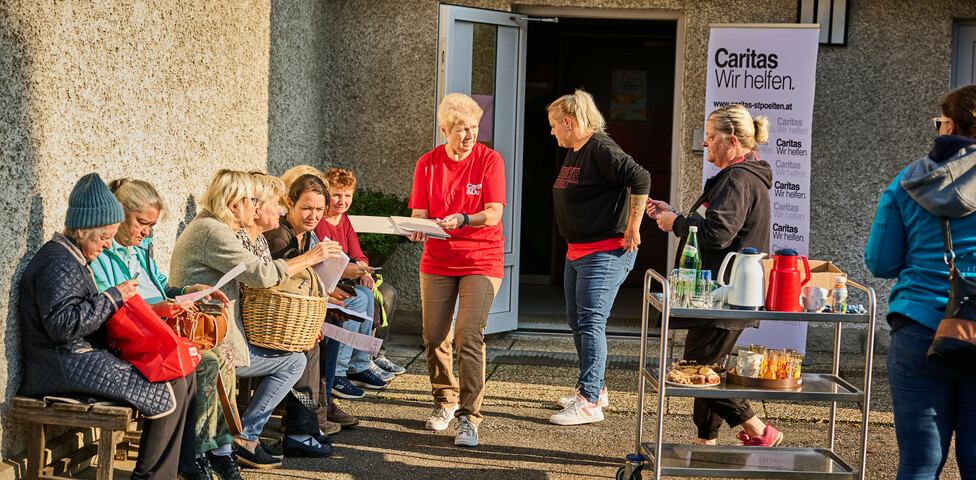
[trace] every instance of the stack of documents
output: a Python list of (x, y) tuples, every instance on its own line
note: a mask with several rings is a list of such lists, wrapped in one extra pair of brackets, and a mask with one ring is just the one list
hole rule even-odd
[(434, 219), (394, 216), (386, 217), (349, 215), (349, 219), (356, 233), (370, 233), (393, 234), (408, 236), (415, 232), (426, 233), (430, 238), (446, 239), (451, 236), (438, 225)]

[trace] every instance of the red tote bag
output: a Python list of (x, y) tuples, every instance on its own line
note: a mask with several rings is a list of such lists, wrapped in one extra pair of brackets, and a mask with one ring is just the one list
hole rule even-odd
[(199, 349), (190, 341), (175, 334), (174, 330), (161, 319), (139, 295), (134, 295), (106, 322), (109, 346), (119, 352), (120, 358), (131, 363), (151, 382), (166, 381), (185, 376), (192, 372), (200, 362), (201, 357)]

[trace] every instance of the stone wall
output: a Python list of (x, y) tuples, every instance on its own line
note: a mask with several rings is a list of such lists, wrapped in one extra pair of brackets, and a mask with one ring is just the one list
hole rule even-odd
[[(847, 47), (821, 46), (819, 52), (813, 129), (810, 257), (834, 261), (844, 271), (878, 289), (883, 308), (890, 282), (874, 280), (863, 265), (862, 255), (879, 194), (902, 167), (929, 151), (934, 133), (928, 119), (937, 114), (937, 103), (949, 87), (952, 19), (976, 19), (976, 4), (969, 0), (938, 0), (921, 4), (904, 0), (864, 0), (850, 3)], [(364, 185), (408, 196), (415, 159), (433, 146), (438, 1), (416, 0), (391, 3), (338, 0), (328, 3), (327, 43), (332, 47), (327, 54), (328, 75), (327, 161), (355, 171)], [(798, 3), (794, 0), (754, 1), (599, 0), (582, 6), (606, 11), (631, 9), (682, 13), (684, 23), (682, 88), (680, 92), (679, 207), (689, 207), (701, 189), (701, 155), (692, 152), (692, 131), (703, 126), (708, 26), (712, 23), (795, 23)], [(392, 257), (388, 274), (414, 275), (420, 248), (410, 244)], [(419, 291), (414, 283), (406, 282), (401, 289), (401, 308), (419, 310)], [(510, 2), (459, 0), (453, 4), (498, 10), (512, 10)], [(549, 0), (524, 0), (519, 5), (577, 8), (580, 2)]]
[(270, 43), (268, 81), (267, 144), (267, 167), (269, 174), (280, 175), (296, 164), (309, 164), (321, 169), (327, 168), (325, 148), (326, 126), (325, 122), (327, 81), (325, 66), (325, 55), (328, 49), (325, 40), (325, 25), (330, 21), (325, 14), (325, 2), (320, 0), (272, 0), (270, 18)]
[[(222, 167), (242, 169), (266, 168), (269, 149), (269, 31), (270, 5), (268, 1), (213, 0), (202, 1), (58, 2), (39, 0), (9, 0), (0, 5), (0, 214), (5, 220), (0, 228), (0, 318), (5, 319), (1, 356), (7, 358), (6, 368), (0, 369), (0, 411), (4, 410), (19, 384), (20, 341), (16, 318), (17, 281), (29, 258), (52, 233), (62, 228), (68, 193), (79, 176), (95, 170), (107, 180), (127, 175), (153, 182), (169, 202), (174, 215), (156, 226), (158, 263), (167, 265), (177, 231), (195, 212), (194, 197), (202, 194), (213, 172)], [(3, 457), (24, 450), (17, 425), (5, 419), (0, 425)]]

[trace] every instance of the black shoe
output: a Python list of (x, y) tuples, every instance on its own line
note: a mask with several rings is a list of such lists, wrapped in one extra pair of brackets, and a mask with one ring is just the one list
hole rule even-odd
[(221, 480), (243, 480), (238, 466), (231, 455), (215, 455), (208, 452), (206, 455), (213, 473)]
[(213, 480), (213, 472), (210, 464), (206, 456), (202, 456), (195, 459), (196, 471), (188, 472), (178, 472), (178, 478), (182, 480)]
[(243, 467), (259, 469), (271, 469), (280, 468), (282, 464), (281, 460), (273, 458), (262, 446), (259, 441), (254, 453), (249, 452), (248, 450), (237, 445), (233, 446), (237, 463)]
[(334, 440), (332, 436), (324, 434), (320, 434), (320, 435), (315, 436), (316, 439), (320, 444), (325, 445), (332, 445)]
[(297, 457), (320, 458), (331, 456), (334, 450), (332, 446), (320, 444), (315, 446), (296, 440), (286, 436), (283, 442), (283, 449), (286, 457)]
[(277, 460), (283, 459), (283, 452), (274, 449), (263, 442), (259, 442), (261, 446), (268, 455)]

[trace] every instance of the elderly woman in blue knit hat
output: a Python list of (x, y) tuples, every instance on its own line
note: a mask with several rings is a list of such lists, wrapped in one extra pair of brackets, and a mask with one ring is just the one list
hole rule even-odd
[(70, 193), (64, 233), (57, 233), (41, 247), (29, 263), (20, 281), (18, 312), (22, 333), (25, 372), (18, 393), (32, 397), (59, 396), (87, 399), (106, 399), (128, 403), (144, 414), (145, 420), (140, 443), (140, 454), (131, 479), (176, 478), (181, 448), (188, 447), (191, 459), (193, 454), (192, 427), (189, 442), (183, 442), (189, 400), (196, 393), (195, 375), (164, 382), (150, 382), (131, 364), (118, 358), (108, 350), (105, 323), (137, 290), (138, 280), (130, 280), (99, 293), (88, 265), (109, 245), (125, 217), (121, 206), (98, 175), (93, 173), (81, 178)]

